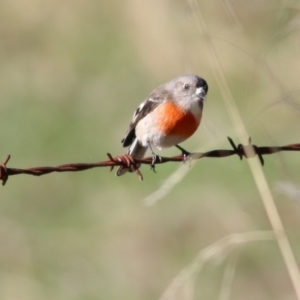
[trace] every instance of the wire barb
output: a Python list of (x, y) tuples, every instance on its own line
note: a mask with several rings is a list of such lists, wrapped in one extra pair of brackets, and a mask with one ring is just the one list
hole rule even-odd
[[(251, 137), (249, 137), (248, 144), (246, 145), (239, 144), (237, 147), (230, 137), (227, 137), (230, 143), (234, 150), (235, 154), (237, 154), (239, 157), (241, 161), (243, 157), (248, 158), (252, 158), (258, 155), (258, 157), (262, 166), (264, 166), (264, 160), (262, 154), (269, 154), (267, 153), (261, 153), (260, 148), (255, 145), (252, 144)], [(273, 147), (268, 147), (271, 148), (275, 148)]]
[[(124, 167), (131, 169), (134, 169), (137, 174), (137, 175), (141, 181), (143, 181), (143, 177), (142, 174), (137, 166), (136, 160), (131, 156), (128, 154), (121, 155), (114, 158), (112, 156), (110, 153), (106, 153), (109, 158), (111, 162), (116, 163), (122, 163), (121, 165)], [(110, 171), (112, 171), (116, 165), (111, 165), (110, 167)]]
[(9, 176), (8, 171), (6, 167), (6, 165), (10, 159), (11, 156), (9, 154), (1, 165), (0, 163), (0, 179), (2, 182), (2, 186), (4, 186), (5, 185), (7, 181)]
[[(135, 172), (141, 181), (143, 180), (143, 176), (138, 166), (144, 164), (153, 165), (153, 158), (152, 156), (141, 159), (136, 159), (128, 154), (125, 154), (114, 157), (109, 153), (107, 154), (109, 160), (95, 163), (82, 163), (66, 164), (53, 167), (43, 166), (45, 167), (37, 167), (25, 169), (9, 168), (8, 169), (7, 164), (10, 159), (10, 155), (9, 154), (0, 166), (0, 178), (3, 186), (5, 185), (9, 177), (9, 176), (23, 174), (36, 176), (40, 176), (55, 172), (70, 172), (81, 171), (101, 167), (110, 167), (111, 172), (115, 166), (120, 166), (127, 168)], [(251, 158), (257, 155), (263, 167), (264, 163), (263, 155), (273, 154), (282, 151), (300, 151), (300, 144), (291, 144), (284, 146), (273, 146), (259, 147), (251, 143), (251, 139), (250, 137), (247, 145), (238, 144), (237, 146), (229, 136), (228, 140), (233, 150), (226, 150), (222, 149), (214, 150), (202, 153), (190, 153), (189, 159), (200, 159), (204, 157), (217, 157), (215, 158), (226, 157), (236, 155), (242, 160), (243, 157), (247, 158)], [(185, 162), (187, 158), (185, 154), (183, 154), (171, 157), (164, 157), (160, 156), (155, 158), (155, 165), (170, 162)]]

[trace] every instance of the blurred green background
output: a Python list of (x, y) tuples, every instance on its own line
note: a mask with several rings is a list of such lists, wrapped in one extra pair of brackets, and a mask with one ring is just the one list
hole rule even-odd
[[(300, 116), (299, 82), (300, 70), (300, 1), (253, 0), (199, 1), (197, 11), (194, 1), (128, 0), (123, 1), (93, 0), (81, 1), (1, 0), (0, 5), (0, 153), (3, 161), (7, 154), (13, 155), (8, 167), (52, 166), (72, 162), (93, 162), (105, 160), (107, 151), (115, 155), (124, 153), (121, 142), (134, 110), (155, 87), (183, 73), (194, 73), (206, 78), (210, 87), (202, 124), (196, 134), (182, 145), (187, 149), (203, 151), (231, 147), (225, 137), (230, 136), (239, 143), (214, 77), (215, 65), (211, 62), (207, 39), (213, 42), (236, 103), (254, 143), (261, 145), (282, 145), (299, 142)], [(176, 275), (193, 260), (201, 249), (232, 233), (256, 230), (269, 230), (270, 226), (247, 163), (233, 157), (221, 159), (203, 159), (191, 167), (174, 163), (157, 166), (157, 174), (143, 166), (144, 182), (140, 182), (135, 175), (116, 177), (105, 168), (75, 173), (53, 174), (41, 177), (13, 176), (1, 190), (0, 209), (0, 299), (158, 299)], [(240, 248), (229, 299), (296, 299), (289, 277), (276, 243), (272, 241), (259, 241)], [(300, 258), (300, 158), (298, 153), (283, 153), (266, 157), (264, 170), (298, 262)], [(220, 299), (221, 284), (229, 253), (210, 262), (194, 279), (194, 296), (177, 294), (174, 299)], [(174, 172), (187, 174), (167, 195), (150, 207), (145, 206), (143, 201), (169, 179)], [(210, 35), (203, 33), (199, 11), (203, 16)], [(162, 155), (174, 155), (177, 149), (163, 150)]]

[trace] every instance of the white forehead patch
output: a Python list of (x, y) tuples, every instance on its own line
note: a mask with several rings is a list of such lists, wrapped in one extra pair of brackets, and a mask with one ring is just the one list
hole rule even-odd
[(197, 95), (201, 94), (205, 94), (205, 92), (203, 88), (204, 87), (199, 87), (197, 88), (196, 89), (196, 93)]

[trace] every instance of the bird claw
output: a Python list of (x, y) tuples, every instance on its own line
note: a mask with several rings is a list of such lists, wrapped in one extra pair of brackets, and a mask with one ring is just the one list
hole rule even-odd
[(179, 145), (175, 145), (177, 149), (178, 148), (180, 150), (183, 157), (183, 161), (184, 163), (188, 161), (190, 162), (191, 158), (191, 155), (192, 153), (186, 150), (180, 146)]
[(162, 161), (162, 157), (158, 155), (153, 152), (152, 155), (152, 161), (150, 166), (150, 170), (152, 170), (155, 174), (156, 172), (155, 167), (155, 163), (157, 160), (158, 159), (161, 163)]
[(188, 163), (189, 168), (191, 165), (192, 156), (190, 155), (185, 155), (184, 153), (183, 157), (184, 155), (183, 162), (184, 164)]

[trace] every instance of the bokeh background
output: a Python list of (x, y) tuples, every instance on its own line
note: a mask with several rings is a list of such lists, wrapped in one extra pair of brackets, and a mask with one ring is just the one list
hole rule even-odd
[[(210, 88), (201, 127), (191, 139), (183, 144), (186, 149), (202, 151), (231, 147), (225, 137), (230, 136), (238, 143), (234, 126), (229, 116), (214, 75), (217, 66), (212, 61), (208, 41), (213, 43), (227, 81), (249, 134), (257, 145), (282, 145), (299, 142), (300, 116), (300, 8), (299, 1), (254, 0), (250, 1), (224, 0), (219, 1), (105, 0), (68, 1), (62, 0), (1, 0), (0, 6), (0, 156), (3, 161), (7, 154), (13, 155), (8, 167), (28, 167), (76, 162), (93, 162), (105, 160), (107, 151), (115, 155), (125, 153), (120, 143), (135, 109), (155, 87), (183, 73), (194, 73), (206, 78)], [(194, 260), (200, 250), (233, 233), (270, 230), (269, 222), (247, 163), (232, 157), (221, 159), (202, 159), (191, 166), (173, 163), (157, 166), (157, 174), (143, 166), (144, 181), (140, 182), (134, 174), (118, 178), (106, 168), (76, 173), (53, 174), (41, 177), (12, 176), (0, 193), (0, 299), (79, 299), (159, 299), (175, 277)], [(174, 299), (297, 299), (276, 241), (256, 241), (231, 250), (211, 260), (174, 294)], [(298, 153), (283, 153), (266, 157), (264, 171), (296, 257), (300, 263), (300, 161)], [(144, 200), (166, 184), (170, 188), (167, 194), (148, 207)], [(228, 262), (235, 272), (227, 294), (221, 293)], [(161, 152), (165, 156), (177, 153), (176, 148)]]

